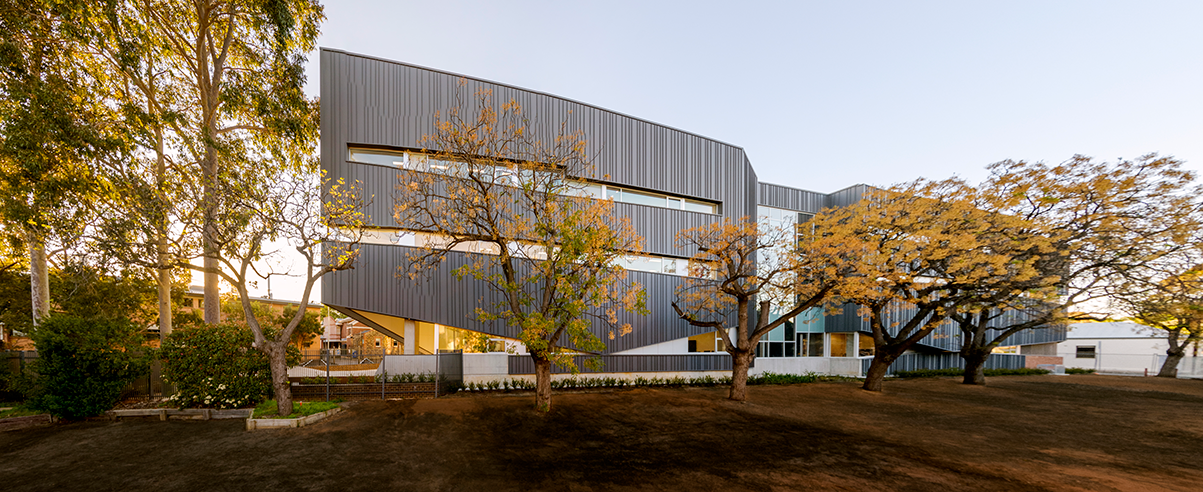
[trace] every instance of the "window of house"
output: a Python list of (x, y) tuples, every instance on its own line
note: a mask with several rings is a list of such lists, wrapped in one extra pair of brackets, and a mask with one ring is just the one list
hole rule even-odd
[(709, 332), (689, 337), (688, 340), (688, 352), (693, 353), (708, 353), (721, 352), (725, 351), (725, 345), (721, 338), (721, 335), (717, 332)]
[(829, 335), (830, 345), (830, 357), (849, 357), (854, 356), (850, 353), (855, 342), (851, 335), (846, 333), (833, 333)]
[(858, 350), (858, 355), (861, 357), (870, 357), (874, 355), (875, 343), (874, 339), (870, 336), (860, 332), (858, 339), (859, 343)]
[(1075, 357), (1081, 359), (1092, 359), (1096, 358), (1096, 346), (1076, 346), (1076, 352)]
[(824, 333), (800, 333), (797, 335), (798, 355), (805, 357), (824, 357)]

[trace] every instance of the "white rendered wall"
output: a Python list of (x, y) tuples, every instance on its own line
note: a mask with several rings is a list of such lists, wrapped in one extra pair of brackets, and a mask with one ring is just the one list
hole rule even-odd
[(688, 349), (688, 338), (682, 338), (645, 346), (629, 350), (614, 353), (614, 355), (658, 355), (671, 354), (675, 355), (684, 354), (689, 354)]
[[(1071, 339), (1058, 343), (1057, 354), (1063, 358), (1065, 368), (1075, 368), (1094, 369), (1100, 372), (1143, 373), (1146, 369), (1153, 374), (1161, 368), (1157, 357), (1164, 356), (1169, 344), (1164, 338), (1144, 338), (1083, 338)], [(1095, 358), (1076, 358), (1078, 346), (1095, 346)]]

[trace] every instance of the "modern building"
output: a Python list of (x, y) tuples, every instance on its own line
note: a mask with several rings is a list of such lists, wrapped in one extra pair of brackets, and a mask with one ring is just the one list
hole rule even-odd
[[(393, 218), (393, 194), (398, 168), (422, 153), (421, 137), (434, 132), (435, 112), (445, 113), (454, 106), (456, 92), (468, 98), (481, 88), (491, 90), (495, 101), (515, 100), (532, 120), (561, 122), (566, 117), (587, 136), (599, 178), (592, 183), (604, 197), (615, 201), (615, 214), (628, 218), (643, 237), (646, 250), (628, 259), (629, 276), (646, 287), (649, 315), (628, 317), (635, 329), (629, 334), (609, 340), (603, 356), (607, 371), (624, 373), (714, 371), (731, 368), (718, 336), (680, 320), (670, 305), (676, 288), (686, 283), (684, 264), (692, 254), (673, 245), (677, 231), (732, 218), (755, 216), (778, 223), (803, 221), (824, 208), (854, 203), (868, 188), (861, 184), (828, 194), (760, 181), (742, 147), (563, 97), (423, 67), (325, 48), (321, 52), (321, 164), (327, 176), (361, 182), (372, 199), (367, 218), (373, 229), (365, 239), (357, 268), (323, 277), (322, 302), (401, 342), (407, 355), (461, 349), (470, 335), (484, 333), (495, 340), (497, 349), (522, 350), (516, 343), (517, 330), (504, 324), (478, 321), (474, 315), (477, 304), (491, 295), (482, 282), (456, 279), (446, 266), (426, 280), (412, 281), (397, 274), (406, 261), (407, 242)], [(767, 335), (761, 343), (756, 371), (861, 374), (874, 352), (868, 326), (851, 309), (836, 317), (811, 312)], [(960, 345), (951, 324), (926, 339), (918, 352), (931, 352), (935, 364), (956, 364), (959, 358), (946, 356)], [(1022, 334), (1015, 343), (1024, 346), (1055, 344), (1063, 338), (1063, 330), (1049, 329)], [(533, 373), (530, 357), (511, 357), (508, 364), (510, 374)], [(1023, 364), (1021, 356), (996, 358), (999, 364)], [(452, 252), (449, 264), (465, 261), (469, 252)], [(596, 334), (606, 334), (606, 326), (597, 325)]]

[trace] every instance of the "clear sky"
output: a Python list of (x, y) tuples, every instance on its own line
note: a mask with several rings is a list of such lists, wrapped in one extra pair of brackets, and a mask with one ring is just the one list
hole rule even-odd
[[(937, 179), (958, 175), (974, 181), (984, 178), (983, 166), (1006, 158), (1059, 162), (1079, 153), (1110, 161), (1155, 152), (1186, 160), (1190, 168), (1203, 171), (1203, 1), (848, 1), (844, 2), (470, 1), (348, 1), (328, 2), (319, 45), (460, 73), (563, 96), (744, 147), (761, 180), (828, 193), (855, 183), (887, 185), (920, 177)], [(314, 55), (308, 69), (310, 95), (318, 95), (318, 66)]]
[[(320, 45), (455, 72), (563, 96), (744, 147), (761, 180), (829, 193), (855, 183), (886, 185), (919, 177), (981, 179), (984, 165), (1008, 158), (1059, 162), (1079, 153), (1107, 160), (1156, 152), (1186, 160), (1191, 167), (1203, 171), (1203, 1), (856, 2), (456, 1), (328, 2)], [(317, 95), (317, 59), (309, 66), (310, 93)]]

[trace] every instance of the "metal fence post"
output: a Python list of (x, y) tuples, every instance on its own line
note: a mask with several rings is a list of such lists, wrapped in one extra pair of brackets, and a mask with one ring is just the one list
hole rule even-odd
[(326, 353), (323, 359), (326, 365), (326, 402), (330, 402), (330, 360), (329, 349), (326, 349)]

